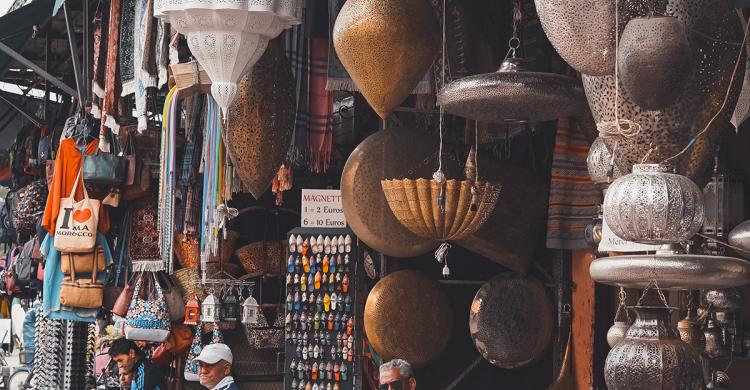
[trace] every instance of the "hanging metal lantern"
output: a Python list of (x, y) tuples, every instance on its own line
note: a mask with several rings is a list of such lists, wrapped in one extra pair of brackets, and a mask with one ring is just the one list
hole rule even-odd
[(388, 256), (401, 257), (412, 257), (421, 255), (435, 248), (439, 243), (416, 235), (403, 226), (392, 213), (381, 187), (381, 180), (394, 177), (409, 178), (425, 177), (431, 174), (438, 157), (433, 152), (438, 148), (435, 140), (422, 131), (412, 128), (390, 128), (376, 132), (360, 143), (350, 155), (342, 172), (341, 181), (342, 204), (347, 223), (355, 233), (359, 239), (375, 250)]
[(682, 341), (693, 346), (696, 350), (701, 351), (705, 350), (706, 339), (701, 327), (692, 314), (692, 310), (688, 310), (688, 313), (685, 318), (678, 322), (677, 327)]
[(440, 30), (432, 8), (428, 1), (374, 0), (348, 0), (341, 9), (335, 22), (332, 39), (337, 54), (341, 62), (364, 97), (381, 118), (387, 118), (392, 110), (406, 99), (426, 73), (437, 55), (440, 43)]
[(549, 40), (555, 49), (568, 64), (579, 72), (590, 75), (608, 75), (614, 72), (615, 62), (614, 58), (615, 50), (615, 1), (609, 0), (535, 0), (536, 9), (542, 26)]
[(742, 291), (738, 288), (727, 288), (725, 289), (714, 289), (703, 291), (703, 306), (708, 308), (712, 311), (719, 312), (740, 312), (744, 306), (744, 299)]
[(603, 207), (604, 219), (613, 232), (622, 239), (645, 244), (665, 244), (683, 242), (693, 237), (700, 229), (704, 219), (703, 194), (693, 181), (683, 176), (669, 173), (669, 167), (658, 164), (638, 164), (633, 167), (633, 173), (619, 178), (612, 183), (606, 193)]
[(584, 94), (579, 82), (573, 78), (557, 74), (529, 71), (523, 67), (520, 59), (513, 57), (505, 58), (497, 72), (466, 77), (446, 84), (437, 94), (437, 105), (441, 106), (448, 113), (483, 122), (538, 122), (551, 120), (580, 113), (587, 109)]
[(612, 348), (616, 346), (619, 342), (623, 340), (630, 326), (627, 322), (623, 321), (615, 321), (608, 331), (606, 337), (608, 345)]
[[(745, 213), (744, 206), (745, 201), (744, 184), (738, 176), (730, 173), (725, 173), (723, 168), (719, 166), (717, 157), (712, 178), (703, 189), (704, 198), (705, 220), (701, 232), (716, 238), (726, 238), (734, 227), (741, 223)], [(725, 250), (710, 242), (706, 244), (713, 251), (719, 252)]]
[(620, 168), (612, 158), (612, 150), (614, 149), (616, 141), (606, 139), (602, 137), (597, 137), (593, 142), (589, 150), (587, 158), (587, 166), (590, 177), (593, 183), (600, 184), (604, 190), (612, 181), (617, 179), (623, 175), (627, 170)]
[(670, 317), (671, 309), (666, 307), (649, 307), (637, 306), (633, 308), (637, 315), (636, 320), (628, 331), (626, 337), (609, 352), (605, 364), (605, 379), (608, 390), (629, 390), (637, 383), (640, 390), (662, 390), (672, 389), (699, 390), (703, 389), (702, 365), (699, 352), (681, 340)]
[(286, 156), (294, 127), (294, 80), (281, 38), (277, 38), (270, 42), (266, 51), (248, 74), (244, 76), (239, 84), (239, 95), (229, 108), (228, 123), (223, 132), (224, 143), (231, 158), (233, 165), (243, 184), (256, 199), (260, 199), (271, 184)]
[(476, 348), (484, 358), (494, 365), (508, 369), (523, 367), (535, 361), (543, 355), (550, 343), (554, 327), (552, 304), (542, 283), (536, 279), (512, 272), (508, 272), (493, 277), (480, 288), (471, 304), (469, 320), (469, 330)]
[(436, 282), (428, 276), (420, 272), (412, 270), (404, 270), (392, 273), (381, 279), (370, 292), (365, 305), (364, 324), (366, 334), (376, 352), (385, 360), (400, 358), (407, 360), (415, 367), (427, 366), (441, 355), (451, 336), (452, 322), (451, 306), (447, 296)]
[(717, 358), (727, 356), (731, 353), (725, 344), (721, 328), (718, 326), (713, 318), (708, 319), (704, 332), (704, 336), (706, 341), (704, 354), (711, 358)]
[(645, 110), (657, 110), (671, 105), (683, 90), (693, 66), (692, 54), (683, 23), (673, 16), (649, 16), (630, 19), (622, 33), (619, 44), (618, 65), (620, 79), (632, 100)]
[(221, 311), (220, 315), (221, 321), (226, 322), (236, 322), (240, 320), (241, 310), (241, 304), (237, 295), (230, 290), (223, 298), (221, 304)]
[(200, 322), (201, 306), (197, 296), (193, 295), (187, 302), (185, 306), (185, 313), (184, 324), (189, 325), (196, 325)]
[(728, 238), (730, 245), (742, 249), (739, 253), (745, 257), (750, 259), (750, 219), (736, 226), (729, 234)]
[(211, 291), (208, 296), (204, 299), (201, 305), (201, 321), (205, 323), (206, 322), (219, 322), (220, 318), (221, 304), (218, 298)]
[[(257, 301), (254, 297), (250, 296), (242, 303), (243, 312), (242, 310), (242, 324), (258, 324), (258, 313), (259, 305)], [(283, 312), (280, 312), (276, 315), (283, 315)]]

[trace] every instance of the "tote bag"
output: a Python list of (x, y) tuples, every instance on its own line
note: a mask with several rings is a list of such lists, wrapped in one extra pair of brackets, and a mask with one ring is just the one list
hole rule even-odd
[(83, 182), (81, 175), (81, 171), (79, 171), (71, 192), (67, 198), (62, 198), (60, 202), (60, 209), (55, 228), (54, 245), (57, 250), (61, 252), (79, 253), (92, 251), (96, 242), (98, 220), (101, 201), (94, 199), (90, 199), (85, 187), (85, 183), (82, 184), (84, 197), (81, 201), (76, 202), (74, 198), (79, 182)]
[[(125, 332), (126, 338), (132, 340), (147, 341), (160, 343), (166, 340), (170, 332), (170, 321), (169, 312), (164, 297), (162, 289), (156, 279), (156, 275), (151, 272), (142, 272), (135, 285), (133, 297), (126, 317)], [(148, 293), (142, 295), (142, 289), (145, 281), (148, 284), (147, 289)]]

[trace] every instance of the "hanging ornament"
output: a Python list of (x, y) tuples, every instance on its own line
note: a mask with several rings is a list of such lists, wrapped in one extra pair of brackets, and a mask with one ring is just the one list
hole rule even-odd
[(194, 294), (187, 302), (185, 306), (185, 313), (184, 324), (189, 325), (198, 325), (199, 321), (200, 321), (201, 309), (200, 303), (197, 296)]
[(222, 300), (221, 307), (221, 313), (220, 317), (222, 322), (236, 322), (240, 320), (240, 311), (241, 305), (238, 294), (234, 292), (230, 289), (224, 296)]
[(623, 172), (627, 172), (614, 163), (616, 162), (613, 156), (613, 152), (616, 152), (616, 141), (598, 136), (593, 142), (589, 150), (587, 158), (587, 166), (589, 175), (593, 183), (599, 184), (603, 191), (606, 191), (612, 181), (617, 179), (623, 175)]
[[(258, 324), (258, 313), (259, 305), (256, 299), (250, 294), (247, 299), (243, 302), (242, 309), (243, 307), (242, 316), (242, 324)], [(282, 311), (277, 315), (283, 315)]]
[(422, 0), (413, 1), (391, 0), (348, 0), (341, 9), (334, 26), (332, 38), (337, 55), (360, 91), (379, 116), (384, 119), (388, 117), (392, 110), (404, 101), (415, 88), (431, 66), (437, 54), (440, 42), (440, 34), (433, 10), (428, 1)]
[(220, 321), (220, 309), (221, 311), (220, 303), (217, 297), (214, 294), (212, 289), (208, 295), (203, 301), (201, 305), (201, 322), (216, 322)]
[(625, 240), (647, 244), (666, 244), (683, 242), (692, 238), (701, 228), (704, 218), (703, 194), (696, 184), (686, 177), (670, 173), (669, 167), (658, 164), (638, 164), (633, 167), (633, 173), (615, 180), (608, 189), (604, 201), (603, 209), (605, 222), (617, 236)]
[(166, 19), (177, 31), (186, 37), (191, 52), (206, 71), (211, 80), (211, 94), (222, 109), (226, 121), (226, 113), (239, 91), (238, 82), (262, 56), (270, 40), (276, 38), (283, 30), (301, 22), (301, 2), (279, 0), (259, 2), (248, 2), (244, 0), (224, 0), (220, 2), (207, 2), (200, 0), (154, 0), (154, 16)]
[(699, 351), (704, 351), (706, 344), (706, 338), (701, 328), (701, 324), (696, 320), (696, 311), (692, 301), (692, 293), (689, 292), (690, 300), (687, 306), (687, 312), (685, 318), (678, 322), (677, 326), (680, 334), (680, 338), (686, 343), (693, 346)]
[(625, 27), (620, 38), (618, 58), (618, 68), (622, 84), (633, 102), (645, 110), (658, 110), (671, 105), (683, 90), (694, 64), (691, 49), (683, 23), (674, 16), (648, 16), (631, 19)]
[(276, 206), (283, 206), (283, 193), (292, 189), (293, 187), (293, 169), (285, 164), (282, 164), (279, 169), (277, 173), (274, 177), (272, 183), (272, 191), (275, 196), (275, 202)]
[(750, 220), (741, 223), (732, 229), (729, 234), (728, 237), (729, 244), (739, 249), (737, 252), (744, 257), (750, 258)]
[[(619, 342), (623, 340), (630, 326), (630, 320), (626, 305), (626, 294), (624, 288), (620, 287), (618, 308), (614, 320), (614, 324), (609, 329), (606, 336), (607, 342), (610, 347), (611, 348), (615, 347)], [(624, 319), (620, 316), (624, 311), (626, 318)]]

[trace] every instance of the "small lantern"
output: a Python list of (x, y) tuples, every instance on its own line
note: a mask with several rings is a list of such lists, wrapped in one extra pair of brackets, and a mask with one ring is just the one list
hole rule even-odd
[(220, 303), (214, 294), (210, 293), (203, 302), (201, 306), (201, 318), (203, 322), (217, 322), (221, 319), (219, 318), (220, 310)]
[(189, 325), (198, 325), (200, 318), (200, 304), (196, 295), (193, 295), (193, 297), (189, 299), (185, 306), (185, 313), (184, 324)]
[(259, 306), (257, 301), (254, 297), (250, 296), (242, 304), (243, 308), (243, 312), (242, 323), (247, 324), (256, 324), (258, 321), (258, 310)]
[(221, 304), (221, 320), (228, 322), (237, 322), (240, 317), (240, 304), (238, 295), (231, 292), (229, 292), (224, 298)]

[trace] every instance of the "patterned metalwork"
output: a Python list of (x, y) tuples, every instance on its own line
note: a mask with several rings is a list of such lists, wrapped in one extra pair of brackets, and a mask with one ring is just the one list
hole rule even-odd
[(743, 222), (731, 230), (728, 237), (729, 244), (735, 247), (742, 249), (739, 253), (743, 256), (750, 259), (750, 220)]
[(223, 131), (224, 144), (243, 183), (256, 199), (260, 199), (270, 185), (285, 157), (288, 150), (294, 128), (295, 87), (294, 80), (288, 60), (284, 53), (283, 43), (279, 38), (270, 42), (267, 50), (250, 72), (241, 81), (239, 87), (239, 95), (228, 111), (228, 125)]
[(658, 254), (654, 255), (637, 255), (615, 256), (595, 259), (592, 263), (589, 270), (592, 279), (600, 283), (628, 288), (645, 288), (654, 280), (658, 283), (659, 287), (665, 289), (703, 289), (737, 287), (750, 283), (750, 263), (741, 259), (719, 256), (690, 255), (678, 254)]
[(633, 173), (619, 178), (612, 183), (606, 193), (603, 206), (604, 219), (613, 232), (622, 239), (635, 242), (651, 244), (665, 244), (683, 242), (693, 237), (700, 229), (704, 220), (703, 194), (696, 184), (684, 176), (669, 173), (669, 167), (658, 164), (638, 164), (633, 167)]
[(370, 0), (350, 0), (344, 4), (335, 22), (332, 39), (337, 54), (343, 65), (367, 101), (382, 118), (387, 118), (391, 111), (405, 100), (429, 69), (438, 52), (440, 43), (440, 30), (432, 8), (428, 1)]
[(699, 351), (703, 351), (705, 349), (706, 339), (699, 323), (689, 314), (685, 318), (678, 322), (677, 326), (679, 331), (681, 340), (695, 348)]
[(452, 328), (452, 317), (451, 306), (447, 296), (436, 282), (425, 274), (412, 270), (396, 271), (381, 279), (370, 291), (365, 305), (364, 320), (365, 331), (369, 340), (376, 351), (385, 361), (395, 358), (405, 359), (417, 367), (427, 366), (441, 355), (449, 340)]
[(627, 332), (626, 337), (609, 352), (605, 364), (605, 379), (608, 390), (631, 390), (635, 388), (642, 390), (703, 390), (702, 366), (699, 351), (682, 341), (670, 317), (671, 309), (666, 307), (641, 307), (637, 306), (633, 308), (637, 315), (636, 320)]
[[(621, 169), (617, 164), (617, 160), (613, 163), (611, 150), (614, 150), (615, 144), (614, 140), (597, 137), (593, 142), (590, 148), (587, 158), (587, 164), (589, 175), (594, 183), (607, 185), (611, 181), (623, 176), (623, 172), (627, 172), (627, 169)], [(612, 177), (607, 177), (611, 165), (612, 167)]]
[(742, 290), (735, 288), (727, 288), (725, 289), (714, 289), (703, 292), (703, 302), (705, 307), (709, 307), (711, 311), (728, 312), (740, 312), (744, 306), (744, 299)]
[(694, 63), (691, 50), (683, 24), (677, 18), (669, 16), (636, 17), (630, 20), (623, 31), (620, 39), (618, 59), (619, 77), (632, 100), (645, 110), (657, 110), (671, 105), (683, 90)]
[(615, 47), (615, 1), (611, 0), (535, 0), (536, 8), (543, 28), (548, 38), (556, 50), (566, 62), (579, 72), (590, 75), (600, 76), (613, 74), (615, 63), (614, 59)]
[(613, 347), (623, 340), (630, 326), (627, 322), (623, 321), (615, 321), (608, 331), (606, 337), (608, 345), (612, 348)]
[(437, 148), (435, 141), (425, 133), (413, 128), (392, 128), (378, 131), (361, 142), (350, 155), (344, 167), (341, 178), (342, 205), (347, 222), (358, 238), (375, 250), (389, 256), (400, 257), (413, 257), (426, 253), (437, 246), (437, 242), (425, 239), (412, 233), (397, 221), (388, 205), (380, 183), (382, 179), (397, 177), (428, 177), (434, 169), (437, 160), (433, 153)]
[[(495, 183), (450, 179), (442, 186), (435, 180), (420, 178), (415, 180), (411, 179), (381, 180), (383, 192), (393, 214), (399, 222), (413, 233), (425, 238), (440, 241), (458, 240), (475, 233), (489, 218), (499, 198), (501, 186)], [(441, 195), (444, 202), (444, 211), (438, 203)]]
[[(620, 167), (631, 167), (640, 162), (652, 147), (659, 146), (651, 155), (650, 161), (660, 161), (674, 155), (684, 148), (696, 134), (702, 131), (721, 106), (727, 92), (730, 78), (737, 58), (739, 46), (734, 43), (742, 40), (742, 27), (730, 0), (719, 0), (708, 2), (701, 0), (670, 0), (666, 5), (658, 3), (655, 12), (675, 16), (685, 27), (695, 63), (684, 88), (672, 104), (659, 110), (651, 111), (639, 107), (620, 82), (618, 105), (620, 118), (631, 120), (641, 125), (642, 129), (636, 136), (620, 139), (616, 155)], [(725, 109), (712, 125), (686, 153), (671, 162), (679, 173), (687, 176), (703, 188), (711, 175), (714, 155), (723, 130), (732, 126), (729, 122), (739, 95), (744, 77), (744, 67), (740, 68), (736, 76)], [(613, 76), (593, 76), (583, 75), (583, 86), (596, 123), (613, 121), (615, 116), (615, 86)], [(648, 2), (629, 0), (621, 3), (621, 20), (625, 22), (633, 16), (642, 16), (648, 13)], [(600, 24), (594, 23), (595, 28), (600, 28)]]
[(471, 304), (469, 323), (470, 334), (477, 349), (484, 358), (494, 365), (507, 369), (523, 367), (543, 356), (550, 343), (554, 327), (552, 304), (542, 283), (536, 279), (516, 273), (509, 272), (495, 276), (481, 287)]
[(583, 91), (578, 81), (571, 77), (549, 73), (527, 71), (521, 67), (520, 59), (507, 58), (497, 72), (470, 76), (449, 83), (437, 94), (437, 104), (444, 108), (446, 112), (482, 122), (536, 122), (554, 120), (560, 117), (569, 116), (581, 113), (587, 109)]

